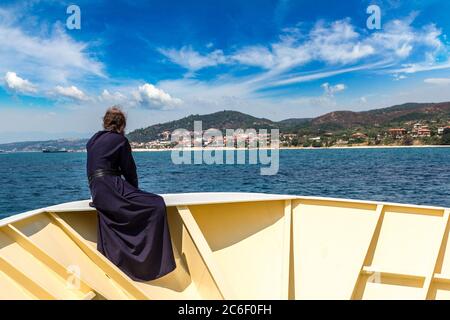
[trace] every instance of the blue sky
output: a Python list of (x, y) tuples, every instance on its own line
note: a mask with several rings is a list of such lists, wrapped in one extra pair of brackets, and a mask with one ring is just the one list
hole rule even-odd
[[(227, 109), (236, 110), (277, 120), (294, 117), (312, 117), (336, 110), (367, 110), (407, 102), (434, 102), (450, 100), (450, 70), (448, 34), (450, 30), (450, 2), (445, 0), (411, 1), (324, 1), (262, 0), (231, 1), (77, 1), (73, 2), (52, 0), (20, 1), (3, 0), (0, 5), (0, 116), (3, 121), (0, 130), (0, 142), (61, 137), (86, 136), (99, 129), (100, 119), (106, 107), (115, 104), (121, 104), (129, 116), (129, 129), (171, 120), (190, 114), (202, 114)], [(71, 30), (66, 27), (66, 8), (75, 3), (81, 10), (81, 30)], [(366, 11), (369, 5), (378, 5), (381, 11), (381, 29), (369, 30), (365, 24), (369, 16)]]

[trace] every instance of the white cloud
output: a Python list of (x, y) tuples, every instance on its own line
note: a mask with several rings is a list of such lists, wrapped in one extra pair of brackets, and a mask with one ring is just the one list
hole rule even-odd
[(321, 86), (324, 90), (325, 95), (333, 97), (335, 93), (336, 93), (344, 91), (347, 87), (343, 84), (330, 85), (329, 83), (323, 83)]
[(292, 75), (280, 80), (270, 82), (267, 86), (280, 86), (316, 80), (330, 77), (342, 74), (358, 71), (376, 69), (380, 67), (387, 66), (385, 63), (381, 62), (382, 63), (376, 63), (361, 65), (354, 67), (335, 69), (337, 70), (311, 72), (304, 74), (298, 76)]
[(394, 81), (398, 81), (403, 80), (407, 78), (408, 77), (402, 74), (398, 75), (400, 74), (395, 74), (393, 75)]
[[(309, 30), (304, 30), (300, 27), (284, 29), (278, 40), (268, 45), (256, 45), (239, 48), (226, 55), (220, 49), (207, 54), (201, 54), (190, 47), (184, 47), (179, 50), (172, 49), (166, 50), (161, 50), (173, 63), (178, 64), (192, 71), (221, 64), (259, 67), (264, 70), (260, 73), (245, 81), (253, 83), (260, 88), (287, 85), (292, 83), (316, 80), (332, 75), (361, 70), (368, 70), (367, 66), (371, 66), (371, 72), (382, 69), (386, 72), (398, 74), (400, 79), (403, 73), (411, 73), (420, 71), (447, 68), (447, 63), (435, 64), (436, 57), (445, 47), (440, 38), (443, 32), (433, 24), (415, 27), (412, 24), (417, 14), (413, 13), (404, 19), (398, 19), (385, 22), (382, 30), (369, 33), (354, 26), (349, 19), (345, 19), (332, 22), (319, 21)], [(291, 73), (313, 62), (322, 66), (322, 71), (314, 70), (303, 72), (299, 76)], [(416, 63), (405, 64), (411, 56), (420, 60)]]
[(310, 33), (310, 40), (306, 45), (311, 51), (317, 60), (321, 60), (331, 64), (345, 64), (355, 62), (363, 58), (374, 54), (375, 50), (371, 44), (361, 41), (361, 36), (350, 23), (349, 19), (345, 19), (328, 24), (321, 22), (314, 27)]
[(27, 24), (23, 23), (24, 19), (22, 12), (3, 9), (0, 13), (0, 74), (12, 70), (21, 75), (28, 75), (31, 80), (47, 90), (58, 84), (66, 84), (78, 80), (83, 80), (88, 76), (104, 77), (104, 65), (91, 56), (89, 43), (74, 40), (64, 30), (63, 26), (56, 24), (48, 32), (46, 28), (26, 28)]
[(120, 92), (116, 91), (111, 93), (111, 92), (106, 89), (104, 89), (102, 93), (99, 97), (99, 99), (102, 103), (103, 102), (114, 104), (122, 104), (128, 101), (129, 100), (125, 95)]
[(195, 69), (191, 66), (192, 71), (206, 67), (226, 63), (236, 63), (249, 66), (256, 66), (265, 69), (282, 71), (314, 61), (320, 61), (332, 64), (351, 63), (373, 54), (374, 50), (372, 46), (361, 41), (360, 36), (348, 20), (341, 20), (328, 24), (321, 22), (317, 23), (310, 31), (305, 38), (298, 28), (290, 28), (284, 33), (280, 35), (280, 40), (267, 46), (259, 45), (244, 47), (225, 57), (222, 51), (217, 50), (207, 55), (201, 55), (190, 47), (184, 47), (180, 50), (160, 50), (164, 54), (170, 57), (172, 62), (187, 67), (194, 64), (188, 61), (195, 61)]
[(276, 61), (275, 62), (276, 57), (268, 48), (261, 46), (250, 46), (252, 47), (247, 47), (240, 50), (234, 54), (232, 58), (242, 64), (252, 66), (256, 66), (261, 67), (267, 69), (271, 69), (275, 65)]
[(450, 85), (450, 78), (429, 78), (424, 80), (424, 82), (428, 84), (439, 85)]
[(183, 46), (180, 50), (172, 49), (159, 49), (160, 52), (168, 58), (174, 63), (179, 65), (191, 71), (196, 71), (204, 68), (226, 63), (226, 59), (222, 51), (223, 50), (215, 50), (207, 54), (203, 55), (188, 46)]
[(138, 90), (133, 93), (135, 100), (142, 106), (151, 109), (170, 109), (178, 106), (182, 104), (182, 100), (177, 98), (173, 97), (161, 89), (158, 88), (151, 84), (145, 83), (143, 86), (139, 86)]
[(5, 84), (7, 89), (13, 92), (18, 93), (27, 94), (34, 93), (38, 92), (36, 86), (29, 81), (20, 77), (14, 72), (7, 72), (4, 78)]
[(389, 53), (392, 53), (396, 56), (402, 58), (409, 56), (412, 50), (416, 35), (409, 23), (401, 20), (395, 20), (384, 25), (383, 31), (376, 32), (366, 41), (377, 47), (377, 50), (388, 50)]
[(284, 70), (303, 65), (312, 61), (320, 61), (333, 64), (353, 62), (370, 55), (374, 52), (373, 48), (368, 44), (364, 44), (359, 40), (360, 36), (355, 30), (348, 20), (342, 20), (328, 24), (321, 22), (317, 23), (310, 31), (305, 38), (298, 29), (294, 28), (289, 29), (287, 33), (282, 34), (279, 41), (271, 44), (268, 47), (260, 45), (245, 47), (226, 57), (222, 56), (221, 60), (229, 63), (233, 62), (245, 65), (261, 67), (265, 69), (271, 69)]
[(367, 41), (375, 47), (377, 51), (387, 51), (387, 53), (392, 53), (399, 58), (404, 58), (408, 57), (413, 53), (414, 49), (425, 49), (425, 56), (432, 57), (441, 49), (445, 46), (439, 38), (443, 32), (433, 24), (424, 25), (420, 28), (414, 28), (412, 24), (417, 14), (413, 13), (408, 17), (402, 20), (398, 19), (387, 22), (384, 26), (382, 31), (374, 33)]
[(64, 98), (67, 98), (75, 100), (82, 101), (88, 100), (88, 98), (84, 92), (79, 89), (75, 86), (61, 87), (63, 86), (56, 86), (55, 89), (55, 93)]
[(421, 63), (405, 64), (398, 68), (390, 70), (387, 71), (390, 73), (398, 73), (413, 74), (418, 72), (422, 72), (435, 70), (450, 69), (450, 61), (445, 61), (447, 62), (439, 63), (429, 62)]

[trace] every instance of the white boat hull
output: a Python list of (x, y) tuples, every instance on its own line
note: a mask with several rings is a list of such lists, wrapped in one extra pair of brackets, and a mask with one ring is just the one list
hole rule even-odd
[(447, 245), (449, 229), (449, 209), (443, 208), (322, 198), (240, 193), (163, 194), (167, 205), (169, 223), (177, 266), (174, 272), (158, 280), (147, 282), (134, 282), (96, 250), (97, 232), (97, 212), (88, 205), (89, 201), (74, 202), (32, 211), (0, 220), (0, 299), (450, 299), (450, 245)]

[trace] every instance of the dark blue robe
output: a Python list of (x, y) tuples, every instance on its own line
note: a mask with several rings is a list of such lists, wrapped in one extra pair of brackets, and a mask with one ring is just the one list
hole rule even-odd
[(128, 140), (124, 135), (111, 131), (100, 131), (93, 136), (87, 144), (87, 173), (89, 177), (96, 169), (119, 169), (124, 177), (110, 175), (95, 178), (90, 184), (93, 206), (98, 210), (98, 250), (130, 277), (134, 280), (147, 281), (161, 277), (175, 269), (175, 264), (167, 221), (166, 208), (163, 198), (158, 195), (139, 190), (136, 167)]

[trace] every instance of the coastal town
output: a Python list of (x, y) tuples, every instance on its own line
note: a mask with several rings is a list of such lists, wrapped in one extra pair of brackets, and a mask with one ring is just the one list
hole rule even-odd
[[(278, 141), (279, 147), (290, 148), (302, 148), (369, 146), (398, 146), (443, 145), (450, 144), (450, 124), (444, 125), (439, 125), (435, 122), (422, 121), (424, 122), (405, 123), (403, 127), (395, 127), (380, 129), (379, 130), (373, 129), (355, 128), (357, 129), (338, 132), (324, 131), (314, 135), (297, 133), (280, 133)], [(184, 142), (171, 140), (171, 132), (166, 130), (158, 134), (158, 138), (147, 142), (131, 142), (132, 149), (169, 149), (182, 146), (186, 148), (195, 147), (213, 148), (218, 146), (222, 146), (234, 148), (243, 147), (248, 148), (265, 146), (269, 146), (274, 142), (270, 133), (257, 133), (253, 130), (243, 130), (230, 136), (225, 135), (223, 138), (209, 137), (203, 138), (205, 131), (198, 138)], [(194, 137), (194, 131), (189, 131), (189, 136)]]

